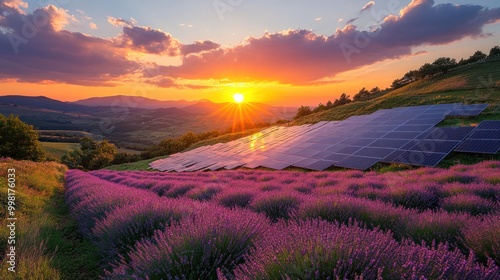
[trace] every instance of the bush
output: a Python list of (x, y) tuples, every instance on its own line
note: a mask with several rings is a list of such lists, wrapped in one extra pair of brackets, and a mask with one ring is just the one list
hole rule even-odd
[(454, 196), (445, 198), (442, 203), (442, 208), (449, 212), (466, 212), (472, 215), (480, 215), (487, 214), (493, 211), (496, 207), (495, 203), (487, 200), (475, 195), (467, 194), (461, 194)]
[(216, 201), (217, 201), (219, 205), (230, 208), (237, 207), (247, 207), (253, 198), (255, 196), (253, 192), (247, 191), (229, 191), (231, 192), (221, 193), (221, 194), (217, 196)]
[(466, 247), (471, 250), (476, 254), (485, 262), (488, 257), (495, 260), (496, 264), (500, 266), (500, 213), (495, 215), (484, 217), (484, 220), (470, 223), (464, 228), (464, 234), (463, 241)]
[(251, 208), (257, 212), (265, 213), (265, 215), (273, 221), (277, 221), (279, 219), (289, 219), (294, 212), (298, 209), (300, 202), (299, 197), (293, 194), (287, 193), (264, 193), (255, 198), (251, 204)]
[(161, 199), (148, 199), (118, 208), (107, 214), (105, 219), (97, 222), (92, 232), (92, 234), (106, 260), (112, 263), (120, 255), (127, 259), (126, 254), (132, 249), (136, 242), (144, 238), (148, 238), (152, 236), (156, 230), (163, 230), (173, 222), (179, 220), (194, 211), (194, 204), (189, 201), (183, 200)]
[(106, 276), (110, 279), (122, 279), (126, 278), (139, 279), (217, 279), (217, 273), (230, 276), (237, 265), (244, 261), (244, 257), (261, 237), (268, 227), (268, 221), (264, 217), (248, 211), (216, 207), (202, 212), (190, 218), (181, 220), (180, 224), (174, 225), (162, 232), (158, 232), (151, 240), (141, 240), (129, 254), (130, 260), (129, 264), (124, 263)]
[(399, 245), (389, 234), (385, 234), (378, 231), (372, 231), (360, 228), (356, 225), (344, 225), (332, 224), (325, 221), (314, 220), (290, 224), (288, 227), (283, 222), (274, 228), (265, 241), (257, 244), (257, 248), (248, 258), (246, 262), (239, 266), (235, 273), (237, 279), (376, 279), (384, 276), (383, 271), (385, 267), (389, 267), (393, 263)]
[(16, 116), (12, 115), (6, 117), (0, 113), (0, 157), (8, 157), (19, 160), (43, 161), (44, 157), (44, 152), (38, 140), (38, 134), (34, 129), (34, 127), (23, 122)]

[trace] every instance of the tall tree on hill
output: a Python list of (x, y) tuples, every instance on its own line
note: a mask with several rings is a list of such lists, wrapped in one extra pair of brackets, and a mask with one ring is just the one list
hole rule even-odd
[(313, 113), (311, 108), (308, 106), (303, 106), (299, 107), (295, 116), (294, 119), (297, 119), (304, 116), (309, 115)]
[(490, 58), (500, 55), (500, 46), (496, 46), (492, 48), (491, 47), (488, 57)]
[(40, 161), (44, 159), (44, 152), (38, 140), (38, 134), (34, 129), (32, 125), (29, 125), (21, 121), (17, 116), (11, 115), (6, 117), (0, 113), (0, 157), (10, 157), (19, 160), (25, 160)]

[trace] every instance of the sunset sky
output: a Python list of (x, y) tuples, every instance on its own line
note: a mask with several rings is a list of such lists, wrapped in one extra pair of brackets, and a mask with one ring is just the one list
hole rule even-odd
[(387, 0), (368, 1), (296, 0), (182, 0), (156, 1), (108, 0), (104, 1), (52, 0), (23, 1), (19, 0), (0, 0), (0, 95), (17, 94), (33, 96), (42, 95), (60, 100), (71, 101), (97, 96), (122, 95), (136, 95), (163, 100), (192, 100), (207, 99), (217, 102), (231, 101), (233, 94), (242, 92), (247, 100), (279, 105), (313, 105), (335, 99), (344, 92), (352, 96), (361, 88), (386, 87), (409, 70), (440, 57), (467, 58), (478, 49), (488, 54), (490, 48), (500, 44), (500, 4), (498, 0), (458, 1), (417, 0), (411, 1)]

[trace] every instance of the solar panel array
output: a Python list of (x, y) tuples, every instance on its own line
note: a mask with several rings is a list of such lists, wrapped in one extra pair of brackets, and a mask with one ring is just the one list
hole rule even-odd
[(280, 170), (293, 166), (313, 170), (324, 170), (333, 166), (363, 170), (368, 169), (378, 162), (407, 164), (419, 166), (435, 166), (452, 151), (483, 153), (497, 153), (500, 148), (500, 121), (485, 121), (477, 127), (434, 127), (448, 116), (476, 116), (486, 108), (487, 104), (464, 105), (460, 104), (439, 104), (379, 110), (369, 115), (353, 116), (343, 121), (323, 121), (315, 124), (289, 127), (275, 126), (250, 136), (230, 142), (201, 147), (187, 152), (175, 154), (163, 159), (152, 162), (150, 166), (161, 171), (191, 171), (229, 169), (241, 167), (252, 168), (263, 167)]

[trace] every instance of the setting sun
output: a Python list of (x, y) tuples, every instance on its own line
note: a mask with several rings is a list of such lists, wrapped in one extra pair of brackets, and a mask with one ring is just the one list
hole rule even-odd
[(242, 103), (244, 100), (244, 95), (240, 93), (237, 93), (233, 95), (233, 98), (236, 103)]

